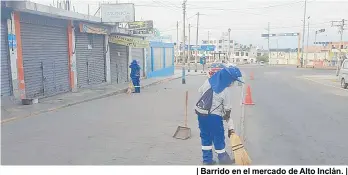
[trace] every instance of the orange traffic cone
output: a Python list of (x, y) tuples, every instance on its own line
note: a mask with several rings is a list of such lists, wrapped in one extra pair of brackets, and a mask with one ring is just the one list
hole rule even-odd
[(254, 80), (254, 75), (252, 71), (250, 75), (250, 80)]
[(249, 105), (254, 105), (253, 100), (252, 102), (251, 91), (250, 85), (248, 85), (246, 90), (246, 94), (244, 103), (242, 104)]

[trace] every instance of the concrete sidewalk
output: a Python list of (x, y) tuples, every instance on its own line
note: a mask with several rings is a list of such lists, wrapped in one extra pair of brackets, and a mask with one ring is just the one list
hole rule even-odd
[[(116, 95), (121, 93), (125, 93), (128, 87), (129, 83), (125, 83), (123, 84), (111, 84), (95, 86), (90, 88), (81, 89), (77, 92), (71, 92), (58, 95), (51, 97), (39, 99), (39, 103), (32, 105), (23, 105), (18, 101), (14, 101), (10, 99), (2, 99), (1, 108), (1, 123), (5, 123), (19, 119), (37, 115), (43, 113), (57, 110), (63, 108), (86, 102), (107, 97), (109, 96)], [(175, 71), (174, 75), (166, 77), (155, 78), (145, 79), (141, 80), (142, 88), (146, 88), (150, 86), (175, 79), (182, 78), (182, 71)], [(186, 75), (194, 75), (199, 73), (189, 72), (191, 73), (186, 72)]]

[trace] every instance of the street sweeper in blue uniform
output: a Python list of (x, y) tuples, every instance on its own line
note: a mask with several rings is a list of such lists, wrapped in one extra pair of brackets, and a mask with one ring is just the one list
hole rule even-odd
[(139, 62), (137, 60), (133, 60), (130, 65), (129, 68), (131, 68), (131, 71), (130, 76), (132, 80), (133, 85), (135, 89), (135, 92), (133, 93), (140, 93), (140, 69), (141, 69), (139, 65)]
[(213, 143), (214, 145), (215, 151), (217, 154), (219, 164), (224, 165), (229, 165), (233, 164), (233, 162), (228, 154), (225, 149), (225, 142), (224, 127), (223, 120), (226, 120), (228, 127), (228, 136), (229, 138), (233, 132), (234, 134), (234, 125), (232, 119), (230, 119), (231, 108), (231, 97), (229, 91), (229, 87), (236, 81), (243, 82), (239, 79), (242, 76), (240, 70), (236, 67), (227, 67), (217, 72), (211, 77), (207, 80), (204, 83), (198, 90), (201, 96), (197, 103), (195, 107), (195, 111), (198, 116), (198, 120), (200, 132), (201, 142), (203, 157), (203, 165), (212, 165), (217, 163), (213, 159)]

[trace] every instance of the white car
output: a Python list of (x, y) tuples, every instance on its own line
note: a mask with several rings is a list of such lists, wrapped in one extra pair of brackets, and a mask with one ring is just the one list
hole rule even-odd
[(348, 87), (348, 59), (345, 59), (343, 63), (339, 73), (339, 77), (341, 82), (341, 87), (345, 89), (347, 89)]
[(264, 61), (260, 61), (259, 65), (260, 63), (260, 66), (264, 66), (264, 64), (265, 66)]

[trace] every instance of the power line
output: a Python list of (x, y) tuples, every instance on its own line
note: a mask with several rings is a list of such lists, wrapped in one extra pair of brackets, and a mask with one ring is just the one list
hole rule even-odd
[(284, 3), (276, 5), (272, 5), (260, 7), (243, 8), (238, 9), (234, 8), (230, 9), (226, 8), (220, 8), (208, 7), (193, 5), (197, 8), (190, 8), (193, 9), (200, 9), (217, 10), (225, 10), (232, 11), (236, 10), (237, 11), (243, 10), (247, 10), (251, 9), (249, 10), (260, 9), (266, 9), (275, 7), (286, 6), (300, 3), (303, 1), (295, 1), (297, 2), (285, 3)]
[[(269, 29), (282, 29), (291, 28), (302, 27), (302, 25), (298, 25), (294, 26), (286, 26), (272, 27)], [(257, 31), (261, 29), (251, 29), (250, 26), (245, 26), (242, 28), (234, 29), (230, 29), (235, 31), (242, 30)], [(201, 27), (201, 29), (214, 29), (227, 28), (231, 26), (216, 26), (214, 27)], [(312, 26), (319, 27), (326, 27), (322, 24), (328, 24), (331, 22), (323, 22), (319, 23), (315, 23), (310, 26), (314, 27)], [(171, 28), (169, 29), (160, 31), (163, 32), (176, 30), (176, 28)], [(195, 27), (197, 26), (191, 25), (191, 27)], [(255, 25), (255, 27), (257, 26), (259, 25)], [(307, 26), (306, 24), (305, 26)]]

